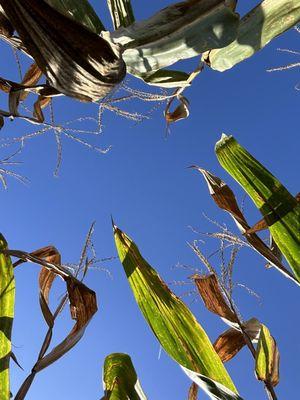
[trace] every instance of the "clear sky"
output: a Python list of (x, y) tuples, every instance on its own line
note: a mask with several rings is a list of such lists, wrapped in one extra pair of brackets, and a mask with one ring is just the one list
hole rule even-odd
[[(193, 290), (192, 285), (174, 285), (173, 281), (187, 281), (193, 270), (173, 267), (178, 263), (205, 271), (186, 243), (198, 238), (205, 240), (201, 248), (206, 255), (219, 248), (219, 242), (195, 235), (188, 226), (192, 226), (202, 232), (213, 232), (218, 229), (203, 214), (238, 233), (229, 216), (219, 210), (209, 196), (203, 178), (186, 166), (197, 164), (223, 178), (235, 191), (240, 202), (243, 196), (242, 190), (219, 165), (214, 153), (214, 146), (222, 132), (232, 135), (283, 182), (293, 195), (299, 191), (299, 93), (294, 88), (300, 79), (299, 68), (279, 73), (266, 73), (267, 68), (299, 61), (299, 57), (276, 51), (278, 47), (300, 50), (300, 35), (293, 29), (275, 40), (258, 54), (225, 73), (205, 70), (186, 93), (191, 105), (189, 118), (172, 126), (170, 135), (166, 138), (162, 106), (149, 114), (149, 118), (137, 124), (108, 111), (103, 114), (103, 134), (98, 137), (83, 135), (88, 141), (103, 147), (113, 145), (106, 155), (99, 154), (63, 136), (63, 158), (58, 177), (53, 176), (56, 160), (56, 142), (52, 131), (27, 141), (22, 153), (16, 157), (24, 163), (13, 169), (31, 179), (27, 187), (9, 178), (7, 190), (1, 189), (2, 209), (1, 230), (7, 239), (10, 247), (30, 251), (52, 243), (62, 252), (63, 262), (77, 262), (86, 233), (92, 221), (96, 221), (94, 244), (99, 258), (116, 255), (110, 219), (112, 214), (118, 226), (134, 239), (144, 256), (191, 308), (213, 342), (227, 326), (215, 316), (209, 313), (195, 294), (183, 295)], [(120, 262), (115, 260), (101, 264), (110, 271), (112, 278), (102, 270), (90, 270), (85, 283), (97, 292), (99, 310), (90, 324), (82, 341), (62, 359), (37, 375), (28, 396), (28, 400), (69, 399), (83, 400), (99, 398), (103, 395), (101, 373), (104, 357), (112, 352), (125, 352), (130, 354), (145, 392), (151, 400), (171, 399), (180, 400), (186, 398), (190, 382), (177, 365), (163, 351), (159, 358), (159, 344), (146, 324), (136, 305)], [(264, 259), (248, 249), (242, 249), (238, 256), (234, 278), (236, 283), (245, 284), (260, 296), (259, 301), (240, 286), (235, 289), (234, 298), (244, 318), (256, 317), (268, 326), (278, 343), (281, 356), (281, 381), (276, 389), (279, 399), (295, 399), (295, 383), (299, 377), (300, 359), (298, 308), (299, 288), (272, 269), (266, 271)], [(38, 266), (25, 264), (16, 270), (17, 297), (13, 339), (14, 352), (26, 372), (12, 366), (12, 389), (15, 393), (34, 363), (47, 328), (38, 307)], [(245, 349), (227, 365), (233, 380), (245, 400), (266, 399), (262, 385), (254, 378), (252, 355)], [(62, 123), (78, 117), (97, 115), (97, 106), (58, 98), (53, 102), (56, 123)], [(1, 75), (13, 79), (19, 78), (12, 51), (5, 45), (1, 45)], [(37, 127), (28, 123), (7, 121), (0, 137), (21, 135), (35, 131)], [(166, 1), (159, 0), (152, 2), (133, 2), (137, 19), (145, 18), (166, 5)], [(117, 104), (122, 109), (147, 113), (154, 104), (131, 101)], [(62, 339), (72, 325), (66, 315), (58, 324), (54, 340)], [(245, 213), (251, 224), (256, 222), (261, 216), (248, 198), (245, 203)], [(92, 4), (108, 27), (108, 17), (104, 2), (93, 0)], [(156, 91), (131, 78), (127, 83), (130, 87)], [(193, 70), (197, 60), (181, 63), (186, 70)], [(210, 260), (218, 267), (221, 260), (216, 256)], [(1, 94), (0, 107), (4, 108), (6, 99)], [(247, 10), (257, 2), (252, 0), (247, 3)], [(3, 157), (13, 149), (1, 150)], [(56, 293), (61, 293), (63, 287), (58, 285)], [(54, 295), (52, 299), (54, 305), (59, 297)], [(207, 398), (201, 393), (199, 398)]]

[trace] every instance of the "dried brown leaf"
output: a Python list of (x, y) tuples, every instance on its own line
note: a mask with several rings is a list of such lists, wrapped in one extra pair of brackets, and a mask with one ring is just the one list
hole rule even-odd
[(243, 347), (246, 344), (243, 335), (240, 331), (233, 328), (230, 328), (220, 335), (214, 343), (214, 347), (223, 362), (226, 362), (232, 359)]
[[(226, 362), (232, 359), (243, 347), (246, 343), (243, 332), (239, 329), (231, 328), (221, 334), (214, 343), (214, 347), (223, 362)], [(261, 326), (260, 322), (255, 318), (253, 318), (241, 324), (244, 332), (249, 338), (252, 342), (256, 343), (259, 336)]]
[(165, 117), (167, 124), (173, 123), (178, 121), (182, 119), (188, 118), (189, 114), (189, 102), (187, 98), (181, 95), (177, 96), (177, 98), (180, 103), (174, 110), (175, 111), (170, 111), (170, 109), (173, 99), (169, 102), (166, 108), (165, 113)]
[[(31, 86), (37, 85), (38, 82), (42, 76), (42, 72), (39, 68), (36, 63), (33, 63), (29, 68), (25, 74), (23, 79), (21, 83), (24, 86), (33, 87)], [(25, 100), (29, 93), (29, 91), (23, 91), (20, 95), (20, 99), (21, 101)]]
[(202, 276), (197, 274), (193, 276), (194, 280), (200, 295), (202, 298), (207, 309), (223, 318), (231, 324), (238, 324), (238, 319), (235, 313), (231, 308), (224, 296), (221, 288), (215, 275), (213, 274)]
[[(48, 246), (30, 253), (18, 251), (10, 250), (10, 254), (21, 258), (14, 266), (27, 261), (35, 262), (42, 266), (39, 278), (40, 296), (40, 304), (43, 315), (48, 326), (48, 331), (46, 335), (38, 357), (37, 361), (33, 367), (31, 373), (24, 382), (16, 395), (15, 400), (23, 400), (25, 397), (32, 383), (36, 373), (47, 367), (68, 352), (82, 337), (89, 322), (97, 310), (97, 302), (95, 292), (90, 289), (80, 281), (66, 271), (61, 265), (61, 258), (60, 254), (56, 248), (52, 246)], [(52, 339), (52, 332), (54, 325), (55, 319), (63, 307), (68, 298), (70, 302), (70, 312), (71, 316), (75, 321), (73, 328), (63, 341), (46, 354)], [(59, 276), (66, 282), (67, 290), (67, 295), (63, 297), (59, 305), (53, 314), (49, 307), (49, 295), (54, 279)]]

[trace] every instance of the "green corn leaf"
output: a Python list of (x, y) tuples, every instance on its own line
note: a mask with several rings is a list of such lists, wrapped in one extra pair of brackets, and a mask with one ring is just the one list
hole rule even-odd
[(223, 135), (221, 139), (216, 145), (216, 154), (219, 161), (222, 166), (244, 189), (252, 199), (262, 214), (273, 238), (282, 253), (286, 258), (290, 265), (298, 281), (300, 281), (300, 204), (276, 178), (261, 164), (250, 154), (231, 136)]
[[(211, 398), (232, 400), (240, 398), (230, 377), (221, 360), (214, 349), (207, 335), (188, 308), (167, 286), (157, 273), (142, 256), (134, 242), (128, 236), (115, 226), (114, 229), (115, 241), (119, 256), (122, 263), (130, 285), (138, 305), (150, 327), (164, 349), (183, 369), (191, 379), (195, 379), (193, 373), (197, 375), (197, 385), (201, 380), (201, 387), (205, 387), (210, 394)], [(214, 385), (214, 393), (210, 390)]]
[(270, 383), (272, 386), (276, 386), (279, 382), (279, 352), (276, 343), (274, 339), (271, 335), (267, 327), (262, 324), (256, 353), (255, 368), (257, 379)]
[(9, 363), (11, 355), (11, 335), (14, 312), (15, 288), (15, 282), (12, 264), (10, 258), (2, 253), (3, 250), (7, 249), (7, 243), (3, 236), (0, 233), (0, 309), (0, 399), (6, 400), (10, 398), (9, 371)]
[(239, 16), (234, 12), (235, 0), (198, 0), (191, 2), (182, 2), (171, 5), (165, 8), (146, 20), (133, 23), (126, 28), (122, 27), (113, 32), (105, 32), (103, 38), (122, 45), (124, 50), (123, 56), (128, 72), (139, 77), (159, 70), (175, 63), (180, 60), (196, 56), (207, 50), (226, 46), (236, 38), (239, 20)]
[(67, 16), (72, 18), (86, 27), (95, 33), (99, 33), (105, 29), (102, 23), (93, 8), (87, 0), (45, 0), (46, 2), (58, 11)]
[(132, 24), (135, 20), (133, 11), (130, 0), (107, 0), (108, 5), (113, 23), (114, 24), (114, 28), (117, 29), (121, 27), (126, 27)]
[(237, 37), (231, 44), (221, 49), (215, 49), (202, 57), (206, 60), (208, 56), (209, 65), (214, 69), (220, 71), (224, 71), (231, 68), (238, 63), (250, 57), (269, 43), (274, 38), (292, 27), (300, 21), (300, 4), (299, 0), (264, 0), (241, 19)]
[(113, 353), (105, 358), (103, 373), (103, 381), (105, 393), (104, 397), (100, 400), (122, 400), (126, 399), (135, 400), (148, 400), (142, 389), (140, 384), (133, 364), (129, 355), (122, 353)]

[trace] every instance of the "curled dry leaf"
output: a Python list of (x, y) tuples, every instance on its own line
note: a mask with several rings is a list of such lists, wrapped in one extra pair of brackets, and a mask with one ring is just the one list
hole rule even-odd
[(250, 228), (238, 205), (235, 196), (233, 192), (225, 182), (205, 169), (195, 166), (190, 167), (198, 170), (204, 177), (211, 195), (218, 207), (228, 212), (234, 220), (240, 231), (245, 237), (251, 246), (269, 262), (273, 266), (277, 269), (284, 275), (299, 285), (298, 281), (291, 272), (287, 270), (275, 253), (254, 233), (247, 233)]
[(63, 94), (85, 101), (97, 101), (109, 93), (125, 76), (126, 68), (121, 56), (119, 46), (111, 44), (73, 19), (69, 18), (57, 11), (43, 0), (0, 0), (2, 6), (8, 18), (18, 33), (23, 43), (40, 69), (45, 74), (50, 85)]
[(171, 123), (176, 122), (182, 119), (188, 118), (189, 114), (189, 102), (187, 98), (181, 95), (179, 95), (178, 97), (177, 95), (177, 100), (181, 103), (173, 110), (175, 111), (170, 111), (170, 108), (174, 98), (169, 102), (164, 113), (166, 121), (168, 125)]
[(273, 386), (276, 386), (279, 382), (279, 353), (277, 345), (275, 340), (270, 333), (268, 329), (265, 325), (262, 325), (259, 338), (256, 355), (256, 364), (255, 368), (257, 379), (262, 381), (267, 382)]
[[(27, 393), (36, 374), (60, 358), (70, 350), (82, 337), (89, 322), (97, 310), (97, 303), (95, 293), (80, 281), (69, 274), (61, 267), (61, 258), (60, 254), (56, 248), (52, 246), (48, 246), (28, 254), (23, 252), (22, 260), (17, 261), (14, 265), (15, 266), (27, 260), (36, 262), (42, 266), (39, 278), (40, 296), (40, 306), (45, 320), (48, 326), (48, 331), (46, 335), (38, 357), (37, 361), (33, 367), (31, 373), (24, 382), (16, 395), (15, 400), (23, 400)], [(69, 298), (71, 318), (75, 320), (75, 324), (67, 337), (47, 354), (46, 354), (52, 339), (52, 332), (54, 325), (55, 319), (66, 303)], [(49, 307), (49, 294), (54, 280), (58, 275), (65, 281), (67, 288), (67, 296), (66, 294), (53, 314)], [(22, 252), (12, 251), (10, 253), (20, 256)]]

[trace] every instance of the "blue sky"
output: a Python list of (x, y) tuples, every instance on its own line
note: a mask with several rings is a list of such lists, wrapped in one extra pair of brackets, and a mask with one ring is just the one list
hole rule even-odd
[[(273, 173), (294, 194), (298, 193), (299, 127), (299, 93), (293, 87), (300, 81), (299, 70), (268, 74), (265, 69), (296, 61), (298, 57), (276, 51), (278, 47), (300, 50), (300, 36), (294, 29), (275, 40), (261, 52), (228, 72), (222, 73), (206, 70), (185, 93), (191, 103), (190, 118), (172, 125), (170, 135), (166, 138), (162, 107), (152, 112), (149, 119), (137, 124), (108, 111), (103, 116), (104, 129), (102, 136), (87, 138), (102, 148), (111, 145), (112, 149), (104, 156), (65, 138), (63, 142), (63, 159), (58, 178), (53, 176), (56, 160), (55, 138), (51, 132), (28, 141), (18, 159), (24, 162), (14, 170), (30, 178), (30, 184), (25, 186), (13, 180), (8, 181), (8, 190), (1, 189), (2, 209), (1, 230), (7, 239), (10, 247), (29, 251), (53, 243), (62, 253), (63, 262), (77, 262), (86, 233), (92, 221), (96, 221), (94, 244), (99, 258), (116, 255), (110, 219), (112, 214), (118, 226), (134, 239), (144, 256), (190, 307), (213, 341), (226, 327), (216, 316), (209, 313), (193, 293), (191, 285), (174, 285), (173, 281), (187, 281), (193, 270), (173, 267), (178, 263), (204, 270), (186, 243), (198, 238), (205, 240), (201, 248), (206, 255), (219, 248), (219, 242), (195, 235), (188, 226), (192, 226), (202, 232), (214, 232), (217, 228), (204, 215), (220, 223), (225, 223), (231, 231), (238, 233), (229, 216), (218, 209), (210, 198), (202, 176), (185, 167), (196, 163), (224, 179), (235, 191), (239, 200), (243, 199), (243, 192), (219, 165), (214, 153), (214, 146), (222, 132), (231, 134)], [(153, 400), (186, 398), (190, 383), (176, 364), (163, 351), (159, 358), (159, 344), (144, 321), (135, 303), (120, 262), (113, 260), (102, 265), (110, 271), (112, 278), (104, 271), (91, 269), (85, 282), (97, 293), (99, 310), (90, 324), (82, 341), (63, 358), (37, 375), (27, 399), (73, 399), (80, 400), (99, 398), (103, 395), (101, 373), (104, 357), (112, 352), (125, 352), (131, 355), (145, 393)], [(260, 301), (239, 286), (233, 295), (244, 318), (256, 317), (268, 326), (278, 343), (281, 356), (281, 381), (276, 390), (279, 398), (294, 398), (294, 384), (298, 378), (300, 347), (298, 338), (297, 297), (299, 289), (274, 270), (265, 270), (265, 261), (251, 250), (241, 249), (236, 263), (235, 282), (245, 284), (260, 296)], [(38, 305), (38, 266), (25, 264), (16, 270), (17, 297), (13, 339), (14, 351), (26, 372), (12, 367), (12, 390), (14, 394), (34, 363), (46, 330)], [(264, 387), (254, 378), (252, 357), (246, 348), (226, 366), (244, 399), (265, 399)], [(54, 103), (55, 119), (60, 123), (82, 116), (96, 116), (98, 107), (58, 98)], [(1, 45), (1, 76), (17, 80), (17, 70), (12, 52), (7, 46)], [(36, 127), (27, 123), (7, 121), (0, 137), (21, 135), (35, 131)], [(144, 7), (138, 2), (133, 2), (137, 18), (144, 18), (167, 4), (161, 0)], [(66, 314), (58, 324), (54, 340), (62, 339), (72, 325)], [(245, 213), (250, 223), (255, 223), (261, 216), (248, 198), (245, 204)], [(122, 108), (147, 112), (153, 105), (132, 102), (118, 104)], [(92, 4), (105, 22), (108, 15), (103, 4), (93, 0)], [(152, 91), (131, 78), (127, 84), (132, 87)], [(186, 70), (193, 70), (196, 60), (181, 63)], [(54, 304), (63, 288), (59, 284), (52, 299)], [(215, 256), (212, 260), (217, 268), (221, 260)], [(0, 107), (4, 108), (5, 98), (1, 94)], [(8, 150), (2, 149), (1, 154), (6, 155)], [(250, 1), (249, 8), (257, 2)]]

